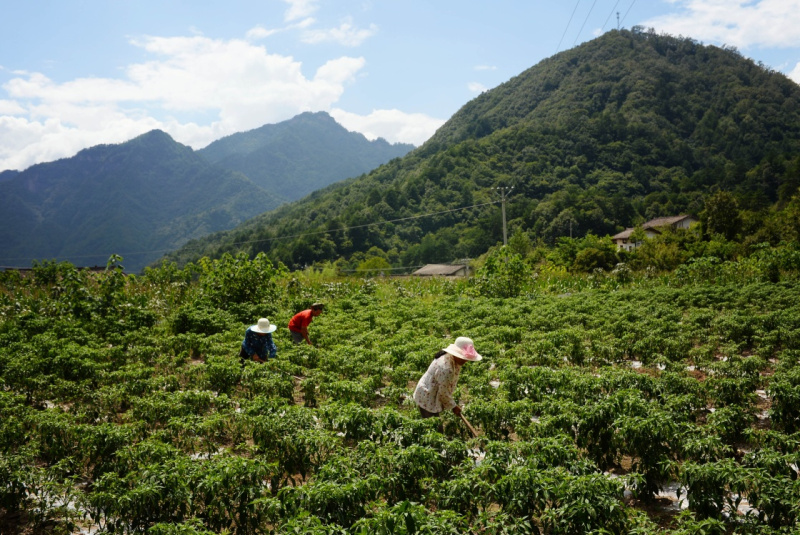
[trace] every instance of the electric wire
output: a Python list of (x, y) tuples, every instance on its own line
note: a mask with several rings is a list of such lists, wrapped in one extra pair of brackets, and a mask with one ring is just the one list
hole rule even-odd
[(558, 44), (556, 51), (557, 54), (560, 49), (560, 47), (567, 32), (576, 11), (580, 2), (580, 0), (578, 0), (566, 26), (561, 38)]
[(573, 48), (577, 43), (578, 39), (579, 39), (582, 32), (596, 4), (597, 0), (594, 0), (586, 17), (577, 34), (574, 42), (573, 43)]
[[(289, 239), (340, 232), (349, 230), (419, 219), (426, 217), (450, 213), (496, 204), (502, 201), (490, 201), (485, 203), (416, 215), (390, 220), (378, 221), (364, 224), (325, 230), (285, 235), (259, 239), (234, 242), (228, 245), (237, 246), (268, 242), (285, 239)], [(139, 251), (133, 251), (113, 253), (101, 253), (77, 255), (64, 255), (72, 259), (106, 257), (116, 254), (122, 257), (137, 255), (172, 252), (178, 249), (158, 249)], [(0, 259), (4, 262), (19, 260), (32, 261), (30, 257), (11, 257)], [(199, 249), (203, 246), (199, 245), (194, 247), (185, 245), (182, 249), (187, 250)], [(0, 269), (17, 269), (10, 266), (0, 266)]]
[(623, 17), (621, 21), (621, 23), (624, 22), (624, 21), (628, 14), (636, 3), (636, 0), (633, 0), (633, 1)]
[(613, 15), (618, 5), (620, 0), (617, 0), (609, 15), (605, 21), (601, 29), (601, 33), (605, 28), (612, 15)]

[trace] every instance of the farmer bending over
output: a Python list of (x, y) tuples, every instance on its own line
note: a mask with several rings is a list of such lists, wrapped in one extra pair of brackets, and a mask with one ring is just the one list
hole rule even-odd
[(421, 414), (425, 418), (436, 416), (444, 410), (452, 410), (457, 415), (461, 415), (461, 409), (453, 399), (453, 393), (456, 387), (462, 365), (468, 361), (478, 361), (483, 358), (475, 350), (472, 339), (465, 337), (458, 337), (455, 342), (437, 353), (429, 367), (416, 386), (413, 396)]
[(301, 343), (305, 340), (308, 345), (313, 345), (309, 339), (308, 328), (314, 317), (319, 316), (322, 312), (324, 305), (320, 303), (314, 303), (310, 308), (297, 313), (291, 319), (288, 325), (292, 338), (295, 343)]
[(267, 358), (275, 358), (277, 354), (277, 348), (272, 338), (272, 333), (278, 328), (266, 318), (260, 318), (257, 323), (246, 330), (244, 339), (241, 345), (240, 358), (244, 361), (251, 360), (261, 363), (266, 362)]

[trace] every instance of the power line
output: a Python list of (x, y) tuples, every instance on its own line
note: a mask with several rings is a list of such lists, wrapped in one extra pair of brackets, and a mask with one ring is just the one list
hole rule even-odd
[(575, 7), (566, 26), (561, 38), (559, 42), (556, 51), (557, 54), (560, 49), (561, 44), (565, 36), (580, 2), (580, 0), (577, 0)]
[(391, 220), (387, 220), (334, 229), (288, 235), (283, 236), (238, 242), (235, 242), (230, 245), (241, 245), (266, 242), (283, 239), (287, 239), (324, 234), (354, 229), (363, 228), (385, 224), (419, 219), (425, 217), (460, 211), (472, 208), (476, 208), (494, 204), (500, 201), (491, 201), (485, 203), (464, 207), (423, 214)]
[(600, 32), (604, 31), (604, 29), (610, 19), (614, 13), (619, 3), (619, 0), (617, 0), (609, 15), (603, 25)]
[(594, 0), (586, 17), (577, 35), (573, 44), (573, 48), (575, 46), (586, 24), (597, 1), (598, 0)]
[(623, 23), (628, 14), (636, 3), (636, 0), (633, 0), (633, 1), (623, 17), (622, 20)]
[[(501, 201), (492, 201), (488, 202), (469, 206), (410, 216), (391, 220), (387, 220), (333, 229), (287, 235), (261, 239), (236, 242), (231, 243), (230, 246), (235, 246), (267, 242), (284, 239), (289, 239), (331, 233), (380, 225), (390, 223), (394, 223), (418, 219), (426, 217), (461, 211), (496, 204)], [(113, 253), (123, 257), (143, 254), (164, 253), (175, 251), (177, 249), (157, 249), (151, 250), (108, 253), (99, 253), (79, 255), (64, 255), (74, 259), (81, 258), (110, 257)], [(1, 258), (0, 261), (5, 262), (19, 260), (31, 261), (36, 260), (26, 257)], [(197, 247), (186, 247), (189, 249), (197, 249), (202, 247), (198, 245)]]

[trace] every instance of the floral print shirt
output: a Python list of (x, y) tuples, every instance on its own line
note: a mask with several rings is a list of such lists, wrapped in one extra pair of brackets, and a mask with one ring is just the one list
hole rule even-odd
[(242, 343), (242, 347), (247, 354), (252, 358), (253, 354), (257, 354), (263, 361), (267, 358), (275, 358), (277, 354), (277, 348), (270, 333), (264, 334), (259, 334), (247, 328), (244, 339)]
[(450, 410), (456, 406), (453, 395), (460, 373), (460, 367), (455, 365), (454, 358), (451, 354), (445, 354), (434, 360), (418, 383), (414, 392), (413, 397), (417, 405), (429, 412), (434, 413)]

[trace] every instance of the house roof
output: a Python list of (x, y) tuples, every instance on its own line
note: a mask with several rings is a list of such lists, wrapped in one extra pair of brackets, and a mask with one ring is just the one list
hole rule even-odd
[(456, 274), (460, 271), (466, 269), (465, 265), (434, 264), (433, 264), (428, 264), (417, 270), (412, 273), (414, 275), (434, 275), (451, 276)]
[(612, 240), (624, 239), (628, 239), (632, 233), (634, 229), (632, 228), (628, 228), (623, 231), (611, 237)]
[(646, 222), (641, 226), (644, 228), (653, 228), (666, 226), (675, 224), (688, 218), (695, 219), (689, 215), (680, 215), (676, 216), (661, 217), (653, 219)]
[[(680, 215), (676, 216), (671, 216), (652, 219), (642, 224), (642, 228), (649, 231), (658, 233), (658, 228), (668, 226), (674, 225), (688, 218), (695, 220), (694, 216), (688, 215)], [(612, 240), (620, 240), (629, 239), (634, 229), (632, 228), (628, 228), (623, 231), (611, 237)]]
[[(618, 240), (629, 239), (635, 228), (628, 228), (623, 231), (611, 237), (612, 240)], [(656, 228), (651, 228), (649, 227), (645, 229), (650, 233), (661, 234)]]

